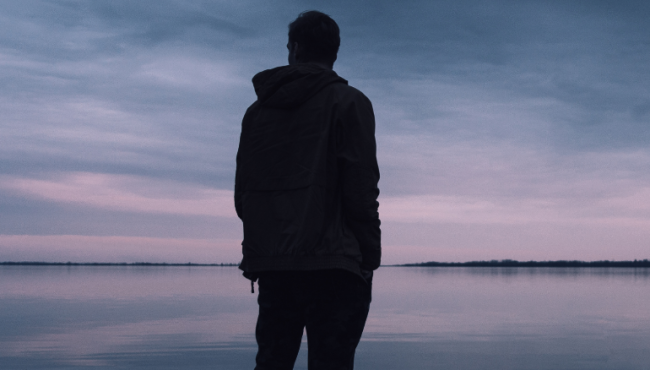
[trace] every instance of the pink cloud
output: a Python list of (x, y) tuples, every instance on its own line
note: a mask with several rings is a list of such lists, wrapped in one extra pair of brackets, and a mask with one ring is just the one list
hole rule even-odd
[(586, 200), (561, 198), (521, 198), (421, 195), (380, 198), (380, 215), (382, 220), (411, 223), (435, 223), (446, 222), (466, 224), (505, 224), (510, 225), (538, 223), (555, 223), (624, 225), (650, 228), (650, 188), (640, 188), (634, 193), (623, 195), (611, 195), (607, 197)]
[(229, 217), (237, 217), (234, 208), (233, 191), (209, 188), (201, 186), (128, 175), (120, 175), (79, 172), (59, 174), (49, 179), (38, 179), (6, 176), (0, 177), (0, 188), (11, 190), (28, 197), (63, 203), (81, 204), (93, 207), (114, 210), (136, 212)]

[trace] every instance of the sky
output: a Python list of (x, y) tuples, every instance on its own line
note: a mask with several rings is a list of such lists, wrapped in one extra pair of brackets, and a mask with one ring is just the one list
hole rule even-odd
[(319, 9), (333, 17), (340, 26), (342, 43), (334, 70), (371, 99), (375, 112), (384, 264), (430, 261), (461, 261), (503, 259), (532, 260), (628, 260), (650, 258), (650, 25), (649, 1), (477, 1), (290, 1), (185, 1), (147, 0), (39, 1), (1, 1), (0, 7), (0, 261), (233, 263), (241, 260), (242, 227), (233, 207), (235, 161), (242, 115), (256, 98), (250, 80), (259, 71), (287, 64), (287, 25), (303, 10)]

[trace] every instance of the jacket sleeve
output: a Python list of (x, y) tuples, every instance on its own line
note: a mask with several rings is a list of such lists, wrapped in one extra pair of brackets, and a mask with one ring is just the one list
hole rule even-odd
[(236, 157), (236, 171), (235, 178), (234, 201), (236, 212), (239, 218), (243, 221), (243, 212), (242, 195), (244, 186), (241, 175), (243, 162), (244, 162), (242, 156), (245, 151), (246, 142), (245, 137), (245, 128), (246, 124), (250, 119), (251, 105), (247, 110), (242, 120), (240, 139), (239, 144), (238, 151)]
[(238, 217), (242, 220), (243, 220), (243, 215), (242, 196), (242, 192), (240, 188), (241, 187), (239, 183), (239, 171), (237, 167), (236, 172), (235, 188), (234, 195), (234, 201), (236, 213)]
[(381, 233), (377, 198), (379, 194), (378, 183), (380, 176), (376, 156), (375, 123), (373, 109), (370, 101), (362, 93), (358, 92), (350, 104), (344, 107), (337, 121), (337, 163), (342, 194), (343, 213), (347, 227), (351, 230), (358, 242), (361, 250), (362, 258), (361, 268), (365, 270), (374, 270), (379, 267), (381, 260)]

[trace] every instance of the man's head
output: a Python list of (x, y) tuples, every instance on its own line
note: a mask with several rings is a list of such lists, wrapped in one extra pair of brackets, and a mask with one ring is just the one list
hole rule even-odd
[(289, 41), (287, 46), (289, 50), (289, 64), (312, 62), (323, 64), (331, 68), (336, 60), (340, 43), (339, 28), (335, 21), (326, 14), (316, 11), (307, 11), (300, 14), (297, 19), (289, 24)]

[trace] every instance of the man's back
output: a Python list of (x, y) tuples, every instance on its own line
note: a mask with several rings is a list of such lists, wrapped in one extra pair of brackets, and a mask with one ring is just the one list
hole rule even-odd
[[(248, 109), (243, 121), (236, 180), (236, 208), (244, 223), (243, 263), (241, 268), (250, 273), (273, 270), (315, 270), (337, 268), (359, 274), (362, 266), (367, 270), (377, 269), (380, 256), (379, 223), (376, 198), (379, 174), (375, 157), (374, 118), (369, 100), (334, 72), (311, 64), (299, 64), (261, 72), (253, 80), (259, 100)], [(361, 220), (366, 230), (357, 235), (353, 230)]]
[(376, 159), (375, 122), (371, 103), (362, 93), (351, 87), (332, 70), (340, 42), (338, 26), (328, 15), (312, 11), (301, 14), (289, 27), (289, 65), (264, 71), (254, 77), (253, 82), (258, 99), (247, 111), (244, 117), (238, 154), (235, 190), (235, 207), (244, 227), (243, 258), (240, 267), (252, 282), (259, 280), (259, 312), (256, 330), (258, 349), (256, 369), (292, 369), (300, 346), (303, 330), (307, 329), (309, 350), (308, 357), (309, 369), (353, 369), (355, 349), (361, 337), (371, 302), (372, 271), (379, 267), (381, 255), (380, 233), (377, 201), (379, 173)]

